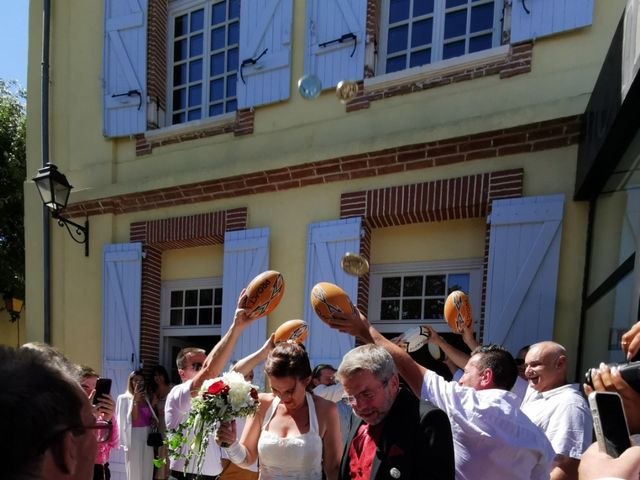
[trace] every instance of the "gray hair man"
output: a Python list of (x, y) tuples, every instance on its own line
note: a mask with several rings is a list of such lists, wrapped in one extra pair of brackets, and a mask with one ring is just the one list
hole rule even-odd
[(340, 479), (350, 479), (356, 471), (363, 478), (380, 479), (395, 478), (423, 478), (454, 479), (453, 443), (450, 424), (446, 414), (429, 402), (420, 400), (400, 386), (399, 379), (392, 357), (383, 348), (373, 345), (356, 347), (345, 355), (337, 371), (337, 376), (345, 391), (347, 401), (353, 409), (350, 429), (346, 439), (340, 471)]

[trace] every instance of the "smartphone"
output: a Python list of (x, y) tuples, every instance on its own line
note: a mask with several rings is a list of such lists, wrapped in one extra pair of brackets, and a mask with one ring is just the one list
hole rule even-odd
[(111, 387), (112, 383), (112, 380), (108, 378), (98, 378), (96, 382), (95, 394), (93, 398), (93, 405), (97, 404), (102, 394), (110, 394)]
[(605, 452), (612, 457), (616, 458), (631, 446), (628, 428), (621, 398), (619, 394), (615, 392), (592, 392), (588, 397), (590, 407), (593, 419), (594, 428), (599, 446), (600, 450)]

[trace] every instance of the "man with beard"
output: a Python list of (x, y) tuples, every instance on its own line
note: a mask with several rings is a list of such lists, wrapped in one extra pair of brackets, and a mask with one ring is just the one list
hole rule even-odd
[(340, 479), (378, 479), (413, 478), (454, 479), (454, 463), (451, 427), (446, 414), (429, 402), (420, 400), (409, 392), (400, 387), (398, 375), (392, 357), (384, 348), (373, 345), (366, 345), (355, 348), (346, 354), (336, 374), (344, 388), (347, 402), (352, 406), (354, 414), (351, 419), (351, 426), (346, 442), (340, 469)]

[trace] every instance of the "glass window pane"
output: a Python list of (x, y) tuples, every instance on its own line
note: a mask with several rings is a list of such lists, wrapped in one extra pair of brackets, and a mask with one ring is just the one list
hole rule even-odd
[(234, 97), (236, 96), (236, 92), (237, 80), (236, 75), (231, 75), (227, 77), (227, 91), (226, 96), (229, 97)]
[(411, 53), (410, 58), (410, 62), (409, 66), (414, 67), (429, 64), (431, 60), (431, 49), (426, 49), (428, 50), (423, 50)]
[(456, 42), (450, 43), (444, 46), (443, 51), (443, 59), (453, 58), (456, 57), (461, 56), (465, 54), (465, 41), (461, 40)]
[(193, 306), (197, 306), (198, 296), (198, 290), (186, 290), (185, 293), (185, 305), (186, 307)]
[(186, 107), (186, 88), (182, 88), (174, 91), (173, 96), (173, 110), (180, 110)]
[(234, 22), (228, 26), (228, 40), (227, 44), (229, 45), (233, 45), (238, 43), (239, 41), (239, 22)]
[(187, 55), (187, 43), (186, 39), (182, 39), (174, 42), (174, 62), (186, 59)]
[(422, 299), (416, 299), (414, 300), (403, 300), (402, 305), (402, 319), (421, 319), (421, 315)]
[(216, 325), (221, 325), (222, 308), (215, 308), (214, 311), (214, 315), (213, 324)]
[(174, 23), (174, 36), (177, 37), (181, 36), (187, 33), (187, 26), (188, 16), (187, 14), (181, 15), (175, 18)]
[(174, 66), (173, 77), (173, 83), (174, 87), (179, 86), (187, 82), (186, 67), (186, 63), (182, 63)]
[(461, 290), (466, 293), (469, 293), (469, 288), (470, 278), (469, 274), (450, 274), (448, 277), (448, 282), (447, 295), (453, 291), (457, 290)]
[(184, 314), (184, 325), (197, 325), (197, 317), (198, 309), (194, 308), (189, 308), (191, 309), (185, 309)]
[(229, 49), (227, 55), (227, 72), (236, 71), (238, 68), (238, 52), (239, 52), (238, 48), (232, 48), (234, 49)]
[(214, 4), (212, 8), (212, 25), (214, 25), (225, 22), (226, 18), (226, 2), (220, 2)]
[(224, 53), (219, 53), (211, 56), (210, 76), (218, 76), (224, 73), (225, 69), (224, 62)]
[(415, 17), (423, 15), (432, 13), (434, 8), (434, 0), (414, 0), (413, 11), (413, 16)]
[(213, 304), (213, 289), (201, 289), (200, 292), (200, 300), (199, 305), (202, 306), (209, 306)]
[(240, 14), (240, 0), (230, 0), (229, 3), (229, 19), (239, 18)]
[(182, 307), (183, 305), (183, 291), (172, 291), (171, 294), (170, 307)]
[(222, 290), (221, 288), (217, 288), (216, 290), (215, 288), (215, 294), (214, 301), (215, 305), (221, 305), (222, 303)]
[(211, 308), (201, 308), (199, 311), (199, 324), (202, 325), (211, 325), (213, 321), (213, 309)]
[(183, 113), (177, 113), (172, 116), (172, 124), (179, 124), (184, 122), (185, 120), (185, 114)]
[(492, 2), (488, 4), (481, 5), (472, 8), (471, 13), (470, 32), (472, 33), (493, 28), (493, 21), (494, 7)]
[(427, 296), (440, 295), (445, 295), (445, 275), (428, 275), (426, 278), (426, 288), (425, 293)]
[(224, 97), (224, 81), (221, 77), (220, 79), (213, 80), (210, 84), (210, 101), (222, 100)]
[(446, 3), (446, 8), (449, 8), (461, 5), (467, 4), (467, 1), (469, 0), (447, 0)]
[(176, 310), (171, 310), (170, 313), (170, 325), (173, 326), (178, 326), (182, 325), (182, 310), (178, 309)]
[(202, 60), (198, 59), (189, 63), (189, 82), (196, 82), (202, 80)]
[(395, 320), (399, 319), (400, 304), (400, 300), (383, 300), (381, 303), (381, 320)]
[(197, 120), (201, 119), (201, 109), (199, 108), (197, 109), (191, 110), (188, 112), (187, 119), (188, 121)]
[(402, 20), (406, 20), (409, 16), (410, 0), (390, 0), (389, 9), (389, 23), (394, 23)]
[(401, 26), (390, 28), (388, 32), (388, 38), (387, 53), (390, 54), (395, 52), (404, 50), (407, 48), (408, 30), (408, 25), (401, 25)]
[(209, 116), (212, 117), (214, 116), (223, 114), (224, 112), (222, 103), (217, 103), (219, 104), (211, 105), (209, 108)]
[(237, 110), (237, 101), (235, 100), (231, 100), (226, 103), (226, 113), (233, 112)]
[(194, 85), (189, 88), (189, 101), (188, 103), (189, 107), (197, 106), (202, 103), (202, 89), (201, 85)]
[(424, 319), (427, 320), (442, 319), (444, 310), (444, 299), (425, 299), (424, 315)]
[(486, 34), (488, 35), (483, 35), (471, 38), (469, 46), (469, 53), (471, 53), (488, 49), (492, 48), (492, 34)]
[(386, 73), (390, 73), (402, 70), (406, 68), (406, 55), (402, 55), (393, 58), (387, 59), (386, 66)]
[(432, 27), (433, 23), (432, 19), (426, 19), (426, 20), (415, 22), (412, 27), (411, 43), (411, 47), (418, 47), (423, 45), (427, 45), (432, 43)]
[(444, 38), (447, 39), (464, 35), (466, 34), (466, 22), (467, 10), (462, 10), (451, 13), (445, 15), (445, 23)]
[(191, 16), (190, 31), (191, 33), (199, 31), (203, 29), (204, 21), (204, 9), (200, 9), (192, 12)]
[(423, 276), (408, 276), (404, 277), (403, 288), (403, 296), (421, 296), (423, 292)]
[(202, 55), (203, 51), (203, 36), (201, 33), (190, 38), (190, 55), (191, 57), (195, 56)]
[(401, 277), (388, 277), (382, 279), (382, 286), (381, 297), (399, 297), (400, 295), (401, 281)]
[(211, 33), (211, 51), (215, 51), (225, 47), (225, 26), (213, 29)]

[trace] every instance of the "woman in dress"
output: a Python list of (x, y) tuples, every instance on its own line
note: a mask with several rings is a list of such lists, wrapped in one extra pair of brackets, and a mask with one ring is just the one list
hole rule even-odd
[(260, 405), (256, 415), (248, 418), (240, 439), (236, 441), (235, 422), (223, 425), (218, 429), (216, 440), (219, 445), (230, 445), (225, 449), (231, 461), (241, 466), (249, 465), (259, 460), (260, 480), (290, 479), (311, 480), (323, 480), (323, 470), (327, 480), (337, 480), (341, 453), (341, 441), (339, 421), (336, 404), (305, 391), (311, 379), (311, 369), (307, 353), (303, 346), (293, 343), (279, 343), (270, 353), (265, 364), (265, 372), (268, 377), (273, 393), (260, 394)]
[[(158, 431), (166, 438), (166, 426), (164, 416), (164, 412), (167, 396), (173, 385), (170, 380), (167, 370), (161, 365), (157, 365), (153, 367), (151, 372), (152, 378), (151, 386), (153, 394), (152, 405), (158, 419)], [(157, 449), (156, 458), (165, 459), (165, 463), (160, 467), (154, 470), (154, 480), (166, 480), (169, 476), (169, 467), (168, 448), (165, 444)]]
[(152, 479), (153, 473), (153, 448), (147, 445), (147, 438), (152, 426), (157, 424), (157, 419), (146, 394), (144, 377), (142, 371), (138, 370), (131, 373), (128, 378), (127, 392), (117, 397), (116, 414), (119, 433), (120, 446), (125, 452), (125, 466), (128, 480), (143, 480)]

